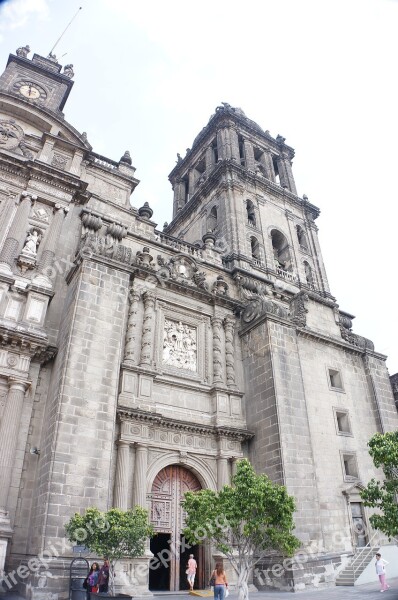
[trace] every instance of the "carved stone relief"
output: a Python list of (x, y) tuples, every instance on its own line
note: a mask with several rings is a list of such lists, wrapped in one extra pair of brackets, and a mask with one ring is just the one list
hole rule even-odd
[(164, 364), (179, 368), (195, 371), (197, 370), (197, 353), (196, 330), (181, 322), (175, 322), (165, 319), (164, 330), (164, 336), (162, 360)]
[(68, 157), (63, 155), (63, 154), (54, 153), (54, 155), (51, 162), (52, 166), (56, 167), (56, 168), (64, 170), (65, 169), (68, 162)]

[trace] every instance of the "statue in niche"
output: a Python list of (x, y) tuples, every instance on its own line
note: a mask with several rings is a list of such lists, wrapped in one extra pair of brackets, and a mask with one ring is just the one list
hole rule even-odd
[(163, 363), (167, 365), (192, 371), (196, 371), (196, 334), (195, 329), (191, 328), (180, 321), (178, 323), (171, 321), (165, 320), (164, 332), (163, 355)]
[(37, 253), (37, 248), (40, 242), (41, 237), (38, 230), (34, 229), (29, 232), (25, 242), (25, 244), (22, 250), (22, 253), (31, 255), (36, 257)]

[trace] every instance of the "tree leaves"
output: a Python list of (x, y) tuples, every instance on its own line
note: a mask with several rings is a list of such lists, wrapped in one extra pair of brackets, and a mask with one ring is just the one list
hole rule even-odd
[(148, 511), (136, 505), (132, 510), (124, 511), (114, 508), (105, 513), (100, 512), (96, 507), (88, 508), (83, 515), (76, 513), (65, 526), (67, 537), (71, 542), (82, 543), (91, 551), (99, 556), (107, 557), (110, 561), (110, 582), (111, 592), (113, 596), (114, 569), (117, 560), (123, 558), (134, 558), (144, 555), (146, 539), (153, 535), (153, 528), (148, 522)]
[[(256, 563), (267, 553), (274, 550), (290, 556), (299, 548), (300, 542), (292, 533), (294, 527), (293, 514), (295, 510), (294, 498), (289, 496), (285, 487), (274, 483), (264, 474), (257, 475), (249, 461), (245, 459), (238, 462), (236, 474), (233, 479), (233, 486), (226, 486), (217, 493), (211, 490), (204, 490), (186, 493), (182, 505), (187, 514), (184, 534), (188, 541), (195, 544), (207, 539), (212, 541), (216, 548), (227, 556), (238, 575), (238, 581), (241, 581), (242, 589), (247, 590), (247, 583), (250, 572)], [(245, 591), (242, 597), (248, 597)]]
[(398, 483), (398, 431), (382, 434), (378, 433), (374, 435), (368, 443), (369, 449), (369, 454), (372, 456), (375, 466), (383, 469), (385, 480), (382, 482), (372, 479), (361, 493), (365, 506), (367, 506), (379, 509), (380, 513), (371, 516), (370, 521), (373, 527), (381, 531), (391, 538), (398, 536), (398, 507), (397, 503)]

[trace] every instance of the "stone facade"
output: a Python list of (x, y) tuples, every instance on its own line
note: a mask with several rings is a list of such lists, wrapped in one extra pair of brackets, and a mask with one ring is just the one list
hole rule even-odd
[[(269, 568), (277, 558), (271, 556), (255, 575), (255, 585), (298, 588), (333, 583), (338, 567), (363, 539), (354, 528), (353, 505), (367, 528), (367, 513), (360, 504), (359, 490), (375, 472), (365, 444), (374, 432), (395, 429), (398, 421), (385, 362), (370, 341), (352, 332), (352, 315), (341, 311), (330, 291), (314, 222), (320, 211), (305, 198), (298, 198), (291, 165), (294, 152), (280, 135), (274, 139), (238, 109), (222, 104), (169, 175), (174, 191), (173, 221), (157, 231), (149, 205), (134, 209), (129, 200), (138, 182), (128, 151), (118, 162), (94, 153), (86, 138), (65, 121), (62, 110), (73, 84), (71, 64), (63, 70), (53, 57), (28, 56), (24, 47), (11, 55), (0, 81), (0, 333), (2, 344), (0, 355), (0, 568), (9, 573), (46, 552), (48, 567), (15, 579), (20, 589), (31, 598), (66, 598), (71, 549), (65, 544), (64, 525), (73, 513), (93, 505), (104, 511), (112, 506), (126, 509), (137, 504), (148, 508), (164, 548), (150, 546), (154, 554), (179, 542), (184, 519), (178, 502), (185, 489), (219, 488), (230, 482), (238, 459), (248, 455), (258, 471), (285, 485), (297, 500), (296, 527), (308, 559), (299, 570), (290, 565), (277, 575)], [(118, 580), (120, 589), (142, 594), (153, 588), (149, 572), (139, 568), (150, 560), (150, 549), (143, 558), (125, 562)], [(184, 583), (182, 550), (177, 549), (165, 576), (165, 588), (178, 591)], [(208, 548), (200, 548), (199, 583), (204, 584), (213, 557)]]

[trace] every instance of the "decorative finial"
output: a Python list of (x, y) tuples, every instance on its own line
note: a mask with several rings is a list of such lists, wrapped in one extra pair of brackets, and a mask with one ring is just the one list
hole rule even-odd
[(279, 133), (276, 137), (276, 140), (279, 145), (281, 145), (285, 142), (286, 138), (282, 136)]
[(308, 196), (305, 194), (303, 194), (303, 200), (308, 201)]
[(149, 203), (147, 202), (146, 201), (142, 207), (138, 209), (139, 216), (145, 219), (151, 219), (151, 218), (153, 214), (153, 210), (149, 207)]
[(87, 140), (87, 132), (84, 131), (81, 135), (81, 139), (86, 142)]
[(69, 64), (64, 66), (63, 75), (71, 79), (74, 75), (73, 66), (73, 64)]
[(163, 226), (163, 231), (165, 231), (168, 227), (169, 223), (168, 225), (168, 222), (165, 222)]
[(53, 62), (58, 63), (58, 61), (56, 55), (51, 52), (50, 52), (48, 56), (47, 55), (47, 59), (51, 60)]
[(132, 161), (130, 153), (127, 149), (124, 154), (121, 158), (119, 162), (125, 163), (130, 165), (130, 166), (132, 165)]
[(29, 45), (24, 46), (26, 47), (19, 47), (16, 51), (16, 55), (19, 57), (26, 58), (29, 53), (30, 53), (30, 49)]

